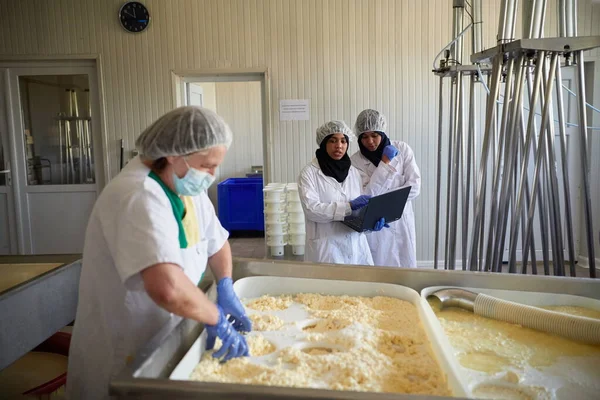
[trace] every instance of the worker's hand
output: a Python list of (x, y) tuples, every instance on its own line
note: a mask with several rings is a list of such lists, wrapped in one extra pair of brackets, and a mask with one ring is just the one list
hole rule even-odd
[(246, 313), (244, 308), (234, 291), (233, 287), (232, 278), (226, 277), (220, 280), (217, 285), (217, 303), (229, 317), (229, 322), (231, 322), (235, 330), (239, 331), (248, 332), (252, 331), (252, 324)]
[(373, 231), (379, 231), (383, 229), (384, 228), (389, 228), (389, 225), (385, 223), (385, 218), (381, 218), (381, 219), (377, 221), (373, 229)]
[(245, 356), (249, 355), (248, 346), (244, 337), (235, 330), (226, 318), (226, 314), (221, 307), (217, 305), (219, 312), (219, 319), (216, 325), (205, 325), (207, 332), (207, 339), (206, 350), (213, 350), (217, 337), (221, 339), (222, 345), (220, 349), (214, 352), (213, 357), (218, 358), (223, 357), (223, 361), (227, 361), (233, 358)]
[(391, 160), (398, 155), (398, 149), (392, 145), (389, 145), (385, 147), (383, 151), (383, 156), (387, 157), (388, 160)]
[(367, 205), (371, 196), (367, 195), (362, 195), (349, 202), (352, 210), (354, 211), (359, 209)]

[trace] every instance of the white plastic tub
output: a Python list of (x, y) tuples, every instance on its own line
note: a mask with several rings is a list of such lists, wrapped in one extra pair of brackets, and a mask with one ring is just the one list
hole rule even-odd
[(286, 215), (288, 214), (281, 212), (273, 212), (265, 211), (264, 215), (265, 217), (265, 221), (267, 224), (274, 223), (285, 223), (286, 221)]
[(289, 230), (288, 228), (289, 233), (304, 234), (305, 234), (306, 230), (305, 222), (304, 221), (300, 223), (292, 222), (288, 222)]
[(285, 255), (284, 254), (284, 246), (270, 246), (269, 249), (271, 256), (276, 256), (276, 257)]
[(302, 213), (303, 215), (303, 209), (301, 203), (299, 202), (288, 201), (287, 204), (287, 211), (289, 212)]
[(282, 183), (270, 183), (265, 187), (268, 188), (273, 188), (284, 189), (286, 188), (286, 184)]
[(267, 234), (266, 237), (266, 242), (268, 246), (283, 246), (287, 244), (286, 241), (286, 235), (284, 234)]
[(282, 213), (286, 212), (286, 203), (284, 202), (273, 202), (265, 201), (264, 205), (265, 207), (264, 211), (269, 212), (278, 212)]
[(287, 232), (287, 225), (284, 223), (267, 223), (265, 226), (267, 235), (268, 234), (286, 234)]
[[(386, 283), (364, 282), (296, 278), (278, 277), (264, 277), (248, 277), (237, 280), (234, 284), (234, 290), (240, 298), (256, 298), (266, 294), (276, 296), (303, 293), (317, 293), (327, 295), (341, 295), (373, 297), (378, 296), (388, 296), (407, 301), (415, 305), (434, 354), (441, 369), (446, 373), (449, 388), (455, 397), (470, 397), (470, 393), (458, 378), (459, 366), (453, 357), (448, 357), (450, 346), (433, 312), (424, 299), (415, 291), (407, 287)], [(188, 380), (194, 369), (201, 359), (206, 343), (206, 333), (203, 332), (170, 375), (170, 379), (177, 380)], [(281, 338), (288, 341), (295, 336)], [(285, 335), (285, 331), (281, 332)]]
[(305, 246), (303, 245), (300, 246), (294, 245), (292, 247), (292, 254), (297, 256), (304, 255), (305, 251)]
[(300, 198), (297, 194), (295, 195), (290, 195), (288, 192), (288, 194), (286, 197), (286, 201), (289, 203), (296, 203), (300, 204), (301, 202)]
[(291, 233), (289, 235), (289, 244), (299, 246), (301, 246), (305, 245), (305, 240), (306, 236), (305, 234)]
[(305, 221), (304, 213), (302, 212), (288, 212), (288, 222), (291, 223), (304, 223)]
[(266, 187), (268, 188), (263, 189), (263, 193), (265, 202), (278, 202), (285, 201), (285, 199), (284, 194), (285, 196), (284, 188), (272, 187), (273, 188)]

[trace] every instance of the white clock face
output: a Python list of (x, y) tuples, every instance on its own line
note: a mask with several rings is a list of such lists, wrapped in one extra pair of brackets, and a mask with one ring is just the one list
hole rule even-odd
[(121, 8), (119, 12), (119, 20), (124, 29), (130, 32), (137, 33), (144, 31), (147, 27), (150, 21), (150, 16), (146, 7), (139, 2), (126, 2)]

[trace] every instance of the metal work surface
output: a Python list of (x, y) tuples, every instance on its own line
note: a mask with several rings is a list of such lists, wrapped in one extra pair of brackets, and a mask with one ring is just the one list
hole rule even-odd
[(29, 281), (6, 291), (0, 295), (0, 318), (2, 325), (0, 332), (0, 370), (4, 368), (37, 346), (60, 329), (74, 320), (77, 308), (79, 280), (81, 269), (81, 261), (76, 262), (56, 268)]
[[(167, 378), (203, 330), (202, 324), (189, 320), (176, 319), (164, 327), (136, 356), (135, 360), (110, 383), (111, 393), (122, 399), (185, 399), (201, 397), (205, 399), (301, 399), (423, 399), (423, 396), (353, 392), (261, 386), (175, 381)], [(465, 286), (485, 288), (571, 294), (600, 299), (600, 281), (584, 278), (572, 278), (477, 272), (411, 269), (381, 267), (311, 264), (299, 262), (234, 259), (234, 280), (252, 276), (278, 276), (323, 279), (390, 283), (401, 284), (420, 292), (423, 288), (431, 286)]]

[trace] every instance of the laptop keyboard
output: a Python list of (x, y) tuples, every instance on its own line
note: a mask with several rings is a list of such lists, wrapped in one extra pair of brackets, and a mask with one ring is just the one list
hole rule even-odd
[(361, 229), (362, 231), (362, 219), (360, 218), (349, 218), (345, 220), (346, 224), (360, 231)]

